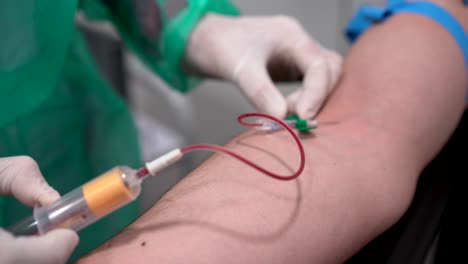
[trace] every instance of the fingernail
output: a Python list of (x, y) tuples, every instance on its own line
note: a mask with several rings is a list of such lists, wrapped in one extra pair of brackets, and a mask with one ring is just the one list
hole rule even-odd
[(314, 107), (310, 108), (306, 108), (298, 109), (298, 114), (301, 119), (306, 119), (306, 120), (314, 118), (317, 113), (317, 107)]
[(310, 66), (309, 64), (309, 68), (321, 68), (325, 66), (326, 64), (326, 62), (324, 58), (320, 57), (317, 58), (311, 61)]
[(45, 189), (44, 190), (44, 191), (39, 198), (39, 202), (41, 206), (47, 205), (51, 204), (59, 199), (60, 199), (60, 194), (55, 190), (50, 187), (49, 187)]
[(286, 116), (287, 112), (288, 111), (286, 102), (285, 102), (282, 100), (269, 98), (272, 100), (266, 100), (264, 105), (263, 107), (267, 113), (268, 113), (275, 117), (279, 118), (283, 118)]

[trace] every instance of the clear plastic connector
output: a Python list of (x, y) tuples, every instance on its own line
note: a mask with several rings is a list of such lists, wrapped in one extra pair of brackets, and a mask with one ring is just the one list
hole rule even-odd
[[(278, 131), (284, 128), (278, 123), (272, 120), (266, 119), (258, 119), (256, 122), (261, 125), (257, 126), (256, 125), (256, 130), (270, 132)], [(289, 127), (294, 127), (294, 121), (286, 120), (282, 122), (286, 123)]]

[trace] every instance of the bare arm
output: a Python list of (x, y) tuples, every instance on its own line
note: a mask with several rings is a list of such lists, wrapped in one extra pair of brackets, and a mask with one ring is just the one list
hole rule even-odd
[[(307, 157), (305, 172), (296, 181), (284, 182), (271, 179), (223, 155), (215, 155), (168, 192), (155, 207), (122, 233), (82, 260), (81, 263), (140, 263), (144, 262), (163, 263), (336, 263), (343, 262), (373, 238), (395, 223), (404, 212), (411, 201), (419, 173), (440, 149), (453, 131), (464, 110), (464, 99), (467, 85), (466, 72), (461, 53), (450, 35), (435, 22), (417, 15), (401, 14), (365, 33), (355, 45), (346, 60), (344, 75), (338, 88), (319, 116), (319, 120), (339, 122), (338, 124), (320, 128), (313, 136), (303, 139)], [(261, 164), (267, 164), (270, 169), (287, 174), (298, 165), (298, 154), (289, 136), (284, 133), (266, 135), (248, 132), (233, 140), (228, 146)], [(453, 13), (467, 12), (457, 1), (445, 1)]]

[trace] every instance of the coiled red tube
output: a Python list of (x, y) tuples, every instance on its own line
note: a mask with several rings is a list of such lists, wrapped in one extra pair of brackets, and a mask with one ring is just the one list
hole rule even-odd
[(298, 170), (293, 174), (289, 176), (285, 176), (279, 175), (269, 171), (264, 168), (245, 158), (223, 147), (217, 145), (207, 144), (203, 144), (191, 145), (181, 149), (181, 153), (185, 154), (192, 151), (199, 150), (206, 150), (225, 153), (241, 161), (259, 171), (273, 178), (280, 180), (292, 180), (298, 177), (302, 172), (304, 168), (305, 164), (305, 152), (302, 144), (299, 138), (293, 130), (286, 124), (282, 121), (272, 116), (266, 114), (260, 113), (246, 113), (238, 116), (238, 121), (241, 125), (252, 127), (259, 126), (262, 124), (251, 122), (245, 121), (246, 118), (253, 117), (259, 117), (266, 118), (272, 120), (276, 122), (286, 129), (292, 136), (296, 142), (299, 149), (301, 161)]

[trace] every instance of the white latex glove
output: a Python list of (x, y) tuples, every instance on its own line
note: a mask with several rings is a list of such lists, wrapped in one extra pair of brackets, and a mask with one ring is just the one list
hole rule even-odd
[[(288, 112), (297, 114), (305, 120), (314, 117), (334, 87), (341, 73), (342, 58), (339, 54), (324, 48), (309, 36), (299, 23), (292, 18), (283, 16), (273, 17), (231, 17), (209, 14), (202, 19), (191, 34), (186, 51), (186, 60), (189, 70), (212, 77), (229, 80), (237, 84), (246, 96), (258, 110), (283, 119)], [(295, 81), (303, 79), (302, 88), (292, 93), (286, 100), (275, 86), (273, 81)]]
[[(32, 237), (14, 237), (7, 231), (0, 229), (0, 263), (11, 264), (21, 263), (60, 264), (65, 263), (78, 243), (78, 236), (74, 231), (62, 229), (52, 231), (42, 236)], [(25, 204), (32, 207), (36, 205), (46, 205), (52, 203), (60, 197), (58, 193), (47, 184), (40, 171), (35, 161), (28, 157), (18, 157), (0, 158), (0, 195), (12, 195)]]

